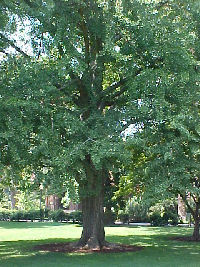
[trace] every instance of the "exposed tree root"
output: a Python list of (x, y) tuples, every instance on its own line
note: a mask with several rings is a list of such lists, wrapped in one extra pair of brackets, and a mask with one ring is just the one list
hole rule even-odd
[(104, 242), (106, 243), (102, 246), (90, 247), (90, 245), (86, 244), (87, 245), (81, 247), (78, 243), (55, 243), (42, 245), (38, 245), (34, 247), (34, 250), (43, 251), (56, 252), (75, 253), (92, 253), (96, 252), (101, 253), (111, 253), (128, 252), (132, 252), (139, 251), (143, 249), (143, 247), (139, 246), (121, 244)]
[(200, 242), (200, 238), (198, 239), (197, 239), (192, 236), (178, 236), (170, 238), (171, 240), (184, 241), (196, 242)]

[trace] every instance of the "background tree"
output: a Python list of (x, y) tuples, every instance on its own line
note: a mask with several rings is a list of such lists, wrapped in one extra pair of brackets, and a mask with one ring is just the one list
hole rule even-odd
[[(143, 153), (146, 154), (149, 159), (141, 165), (135, 166), (134, 171), (129, 177), (129, 178), (135, 186), (139, 186), (147, 195), (148, 199), (157, 200), (163, 198), (163, 199), (174, 195), (176, 197), (180, 194), (186, 205), (189, 211), (192, 215), (194, 219), (195, 225), (193, 236), (194, 241), (199, 239), (199, 196), (200, 198), (199, 185), (199, 135), (198, 125), (199, 117), (199, 105), (194, 98), (191, 104), (190, 108), (186, 108), (186, 98), (183, 102), (180, 108), (181, 112), (177, 115), (170, 116), (170, 120), (158, 123), (156, 127), (154, 127), (152, 135), (152, 128), (144, 128), (143, 137), (140, 133), (140, 142), (142, 139), (142, 145)], [(138, 180), (138, 176), (133, 173), (138, 173), (143, 174), (143, 178)], [(196, 92), (193, 90), (192, 99)], [(151, 146), (148, 146), (149, 142), (151, 142)], [(137, 137), (134, 141), (138, 142)]]
[[(197, 44), (199, 44), (199, 20), (196, 20), (199, 10), (198, 5), (191, 7), (190, 11), (187, 15), (191, 17), (192, 23), (186, 27), (189, 33), (193, 33), (194, 39), (187, 43), (187, 47), (179, 51), (179, 61), (181, 57), (182, 62), (179, 66), (178, 58), (175, 65), (170, 67), (172, 71), (170, 74), (166, 72), (150, 78), (147, 83), (144, 79), (143, 87), (146, 93), (145, 97), (141, 98), (141, 111), (145, 109), (146, 119), (143, 111), (142, 115), (144, 119), (141, 124), (142, 130), (135, 135), (130, 142), (133, 152), (133, 157), (136, 157), (136, 164), (133, 160), (132, 167), (132, 172), (128, 177), (132, 184), (139, 187), (146, 195), (148, 199), (159, 200), (180, 194), (193, 218), (195, 225), (192, 240), (199, 240), (199, 228), (200, 214), (199, 209), (200, 205), (199, 176), (199, 112), (199, 56), (197, 50)], [(141, 165), (141, 158), (145, 158)], [(193, 51), (191, 55), (189, 51)]]

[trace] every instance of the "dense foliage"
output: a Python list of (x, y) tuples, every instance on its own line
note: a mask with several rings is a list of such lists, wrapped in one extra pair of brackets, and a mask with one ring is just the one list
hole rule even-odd
[[(171, 72), (160, 72), (155, 75), (151, 75), (148, 80), (141, 80), (142, 88), (146, 87), (145, 94), (141, 99), (141, 110), (145, 111), (146, 117), (141, 124), (142, 130), (135, 134), (133, 138), (129, 138), (128, 144), (128, 148), (132, 153), (132, 161), (129, 167), (130, 171), (127, 176), (122, 177), (120, 184), (121, 189), (119, 193), (143, 193), (145, 198), (153, 203), (162, 199), (180, 195), (186, 204), (189, 213), (191, 213), (195, 222), (195, 227), (193, 237), (195, 240), (199, 240), (200, 202), (200, 172), (199, 174), (200, 167), (199, 163), (200, 155), (200, 138), (199, 123), (200, 119), (199, 68), (199, 55), (198, 51), (199, 43), (199, 5), (194, 5), (187, 12), (185, 9), (185, 14), (191, 18), (191, 23), (185, 27), (182, 33), (194, 37), (187, 41), (177, 53), (178, 58), (174, 61), (174, 65), (170, 67)], [(183, 39), (176, 39), (176, 46), (179, 41), (183, 42)]]

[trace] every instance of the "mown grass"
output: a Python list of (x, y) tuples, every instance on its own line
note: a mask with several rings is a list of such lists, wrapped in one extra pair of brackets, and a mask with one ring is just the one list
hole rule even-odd
[(56, 242), (68, 242), (77, 240), (80, 236), (82, 228), (78, 225), (55, 223), (28, 223), (0, 222), (0, 267), (14, 267), (33, 266), (38, 267), (45, 266), (49, 267), (53, 266), (57, 267), (68, 266), (72, 267), (87, 266), (111, 266), (124, 267), (128, 266), (149, 267), (160, 267), (164, 266), (169, 267), (200, 267), (200, 243), (174, 241), (169, 238), (178, 235), (190, 235), (193, 229), (176, 227), (133, 227), (115, 226), (106, 228), (106, 232), (107, 240), (111, 242), (139, 245), (144, 247), (143, 251), (123, 253), (103, 254), (73, 254), (61, 253), (37, 252), (32, 249), (34, 245)]

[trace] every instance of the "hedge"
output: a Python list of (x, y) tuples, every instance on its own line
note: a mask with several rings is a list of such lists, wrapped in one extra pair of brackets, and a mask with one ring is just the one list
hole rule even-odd
[(82, 223), (82, 212), (80, 211), (74, 211), (70, 213), (66, 213), (61, 209), (53, 211), (52, 211), (45, 209), (46, 210), (40, 209), (42, 210), (27, 210), (29, 211), (21, 210), (15, 210), (11, 211), (7, 210), (0, 211), (0, 221), (26, 221), (45, 220), (52, 220), (56, 222), (63, 221), (71, 221), (74, 223)]

